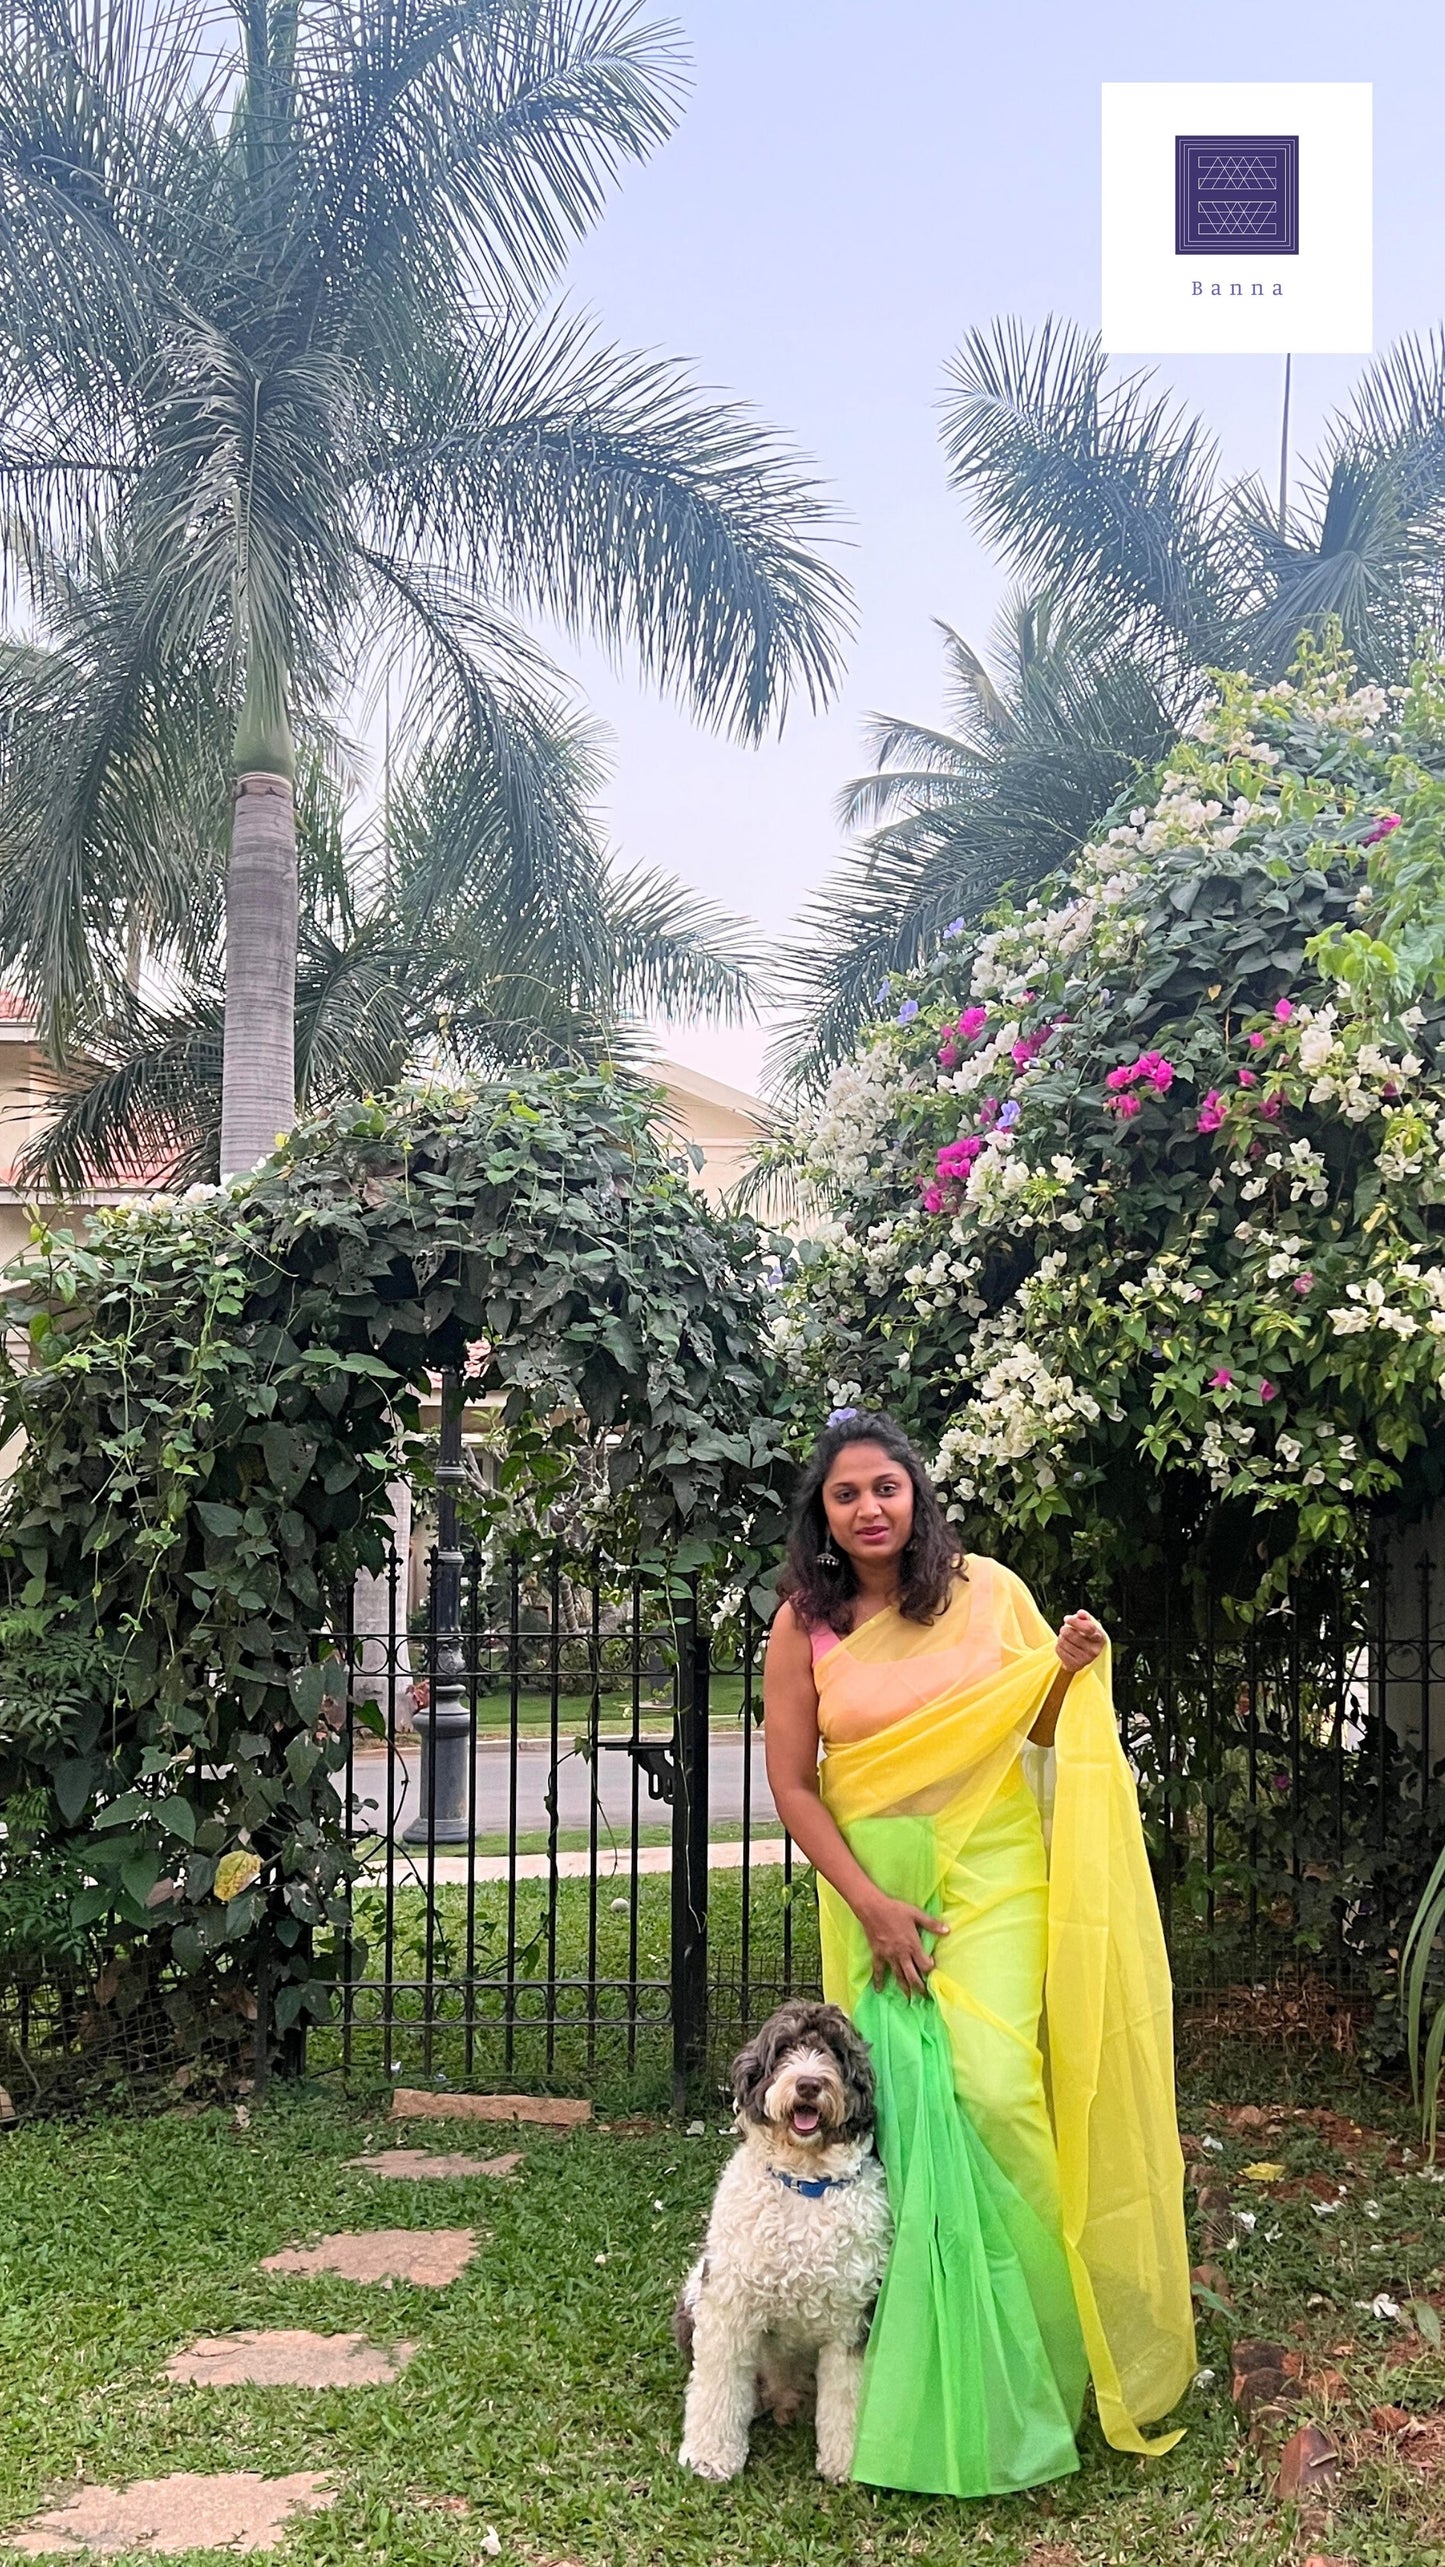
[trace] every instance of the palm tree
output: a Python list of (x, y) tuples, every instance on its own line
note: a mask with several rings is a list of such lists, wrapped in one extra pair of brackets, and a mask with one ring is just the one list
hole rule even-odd
[(774, 1049), (773, 1069), (788, 1085), (813, 1087), (851, 1046), (889, 976), (927, 956), (952, 918), (975, 916), (1007, 886), (1021, 892), (1041, 880), (1187, 724), (1212, 668), (1244, 669), (1266, 681), (1287, 668), (1301, 631), (1337, 617), (1363, 677), (1399, 680), (1419, 648), (1445, 641), (1445, 334), (1405, 339), (1366, 371), (1348, 408), (1333, 421), (1293, 510), (1267, 494), (1261, 480), (1222, 481), (1214, 440), (1142, 371), (1111, 382), (1097, 338), (1050, 319), (1032, 336), (1010, 319), (969, 335), (949, 369), (942, 433), (951, 477), (977, 527), (1023, 585), (1004, 612), (996, 684), (975, 652), (946, 626), (954, 731), (874, 719), (874, 770), (845, 791), (843, 825), (863, 834), (847, 866), (811, 904), (782, 968), (800, 1003)]
[[(621, 1070), (646, 1067), (645, 1017), (685, 1012), (734, 1022), (753, 1011), (753, 961), (741, 925), (657, 873), (621, 873), (580, 815), (603, 778), (599, 739), (588, 725), (559, 716), (551, 744), (537, 740), (538, 772), (558, 789), (541, 873), (529, 865), (493, 776), (431, 741), (391, 777), (380, 810), (348, 832), (340, 781), (318, 757), (297, 772), (300, 937), (295, 997), (295, 1095), (303, 1111), (339, 1096), (380, 1092), (421, 1071), (465, 1079), (516, 1065), (606, 1059)], [(171, 983), (159, 1001), (128, 985), (107, 992), (103, 1013), (75, 1024), (73, 1057), (51, 1075), (54, 1118), (24, 1154), (24, 1176), (61, 1197), (143, 1170), (177, 1180), (215, 1179), (219, 1165), (225, 999), (221, 930), (224, 852), (193, 870), (186, 936), (151, 943)], [(180, 810), (200, 799), (205, 784), (177, 767), (169, 778)]]
[[(539, 880), (578, 813), (555, 769), (554, 675), (515, 619), (530, 610), (634, 652), (645, 675), (745, 741), (835, 685), (846, 590), (809, 547), (827, 512), (800, 464), (740, 406), (705, 399), (673, 364), (609, 348), (550, 300), (568, 244), (597, 217), (610, 182), (671, 130), (683, 74), (672, 30), (642, 22), (631, 0), (247, 0), (228, 35), (196, 0), (4, 0), (0, 40), (0, 481), (8, 557), (29, 621), (18, 647), (62, 636), (46, 730), (23, 741), (11, 726), (0, 823), (0, 955), (21, 967), (57, 1051), (103, 1021), (152, 935), (213, 950), (213, 920), (191, 918), (191, 891), (226, 840), (221, 1166), (234, 1170), (263, 1155), (294, 1114), (298, 763), (334, 750), (337, 720), (389, 673), (411, 722), (504, 818), (518, 861)], [(210, 763), (209, 787), (172, 818), (167, 779)]]
[(781, 978), (799, 1002), (773, 1046), (769, 1066), (786, 1084), (806, 1092), (821, 1085), (886, 994), (890, 977), (925, 959), (955, 920), (986, 905), (1011, 884), (1034, 881), (1062, 862), (1120, 791), (1176, 738), (1197, 688), (1175, 653), (1145, 650), (1045, 594), (1013, 595), (1001, 611), (992, 645), (997, 676), (956, 630), (940, 623), (945, 649), (947, 730), (931, 729), (897, 717), (874, 717), (868, 734), (875, 765), (840, 796), (839, 821), (859, 839), (847, 865), (804, 908), (800, 934), (782, 957)]

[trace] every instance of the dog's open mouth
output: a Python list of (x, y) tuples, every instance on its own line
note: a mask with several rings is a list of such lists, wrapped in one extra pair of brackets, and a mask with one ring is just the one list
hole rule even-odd
[(798, 2104), (792, 2108), (789, 2118), (792, 2131), (796, 2138), (811, 2138), (817, 2134), (821, 2125), (821, 2116), (817, 2106)]

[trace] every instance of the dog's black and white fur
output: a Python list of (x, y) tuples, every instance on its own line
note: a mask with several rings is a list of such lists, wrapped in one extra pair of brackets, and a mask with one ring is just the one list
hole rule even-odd
[(785, 2424), (794, 2418), (815, 2383), (817, 2469), (826, 2479), (844, 2480), (851, 2469), (864, 2343), (892, 2239), (883, 2171), (873, 2150), (874, 2080), (866, 2046), (840, 2008), (794, 2000), (776, 2011), (733, 2063), (732, 2080), (741, 2145), (722, 2174), (713, 2203), (702, 2253), (685, 2282), (674, 2319), (678, 2342), (692, 2356), (680, 2462), (707, 2479), (729, 2480), (746, 2465), (750, 2421), (760, 2407)]

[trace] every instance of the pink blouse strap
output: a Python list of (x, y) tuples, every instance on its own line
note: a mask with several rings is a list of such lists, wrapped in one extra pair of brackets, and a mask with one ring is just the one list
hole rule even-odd
[(814, 1665), (830, 1650), (839, 1645), (840, 1635), (826, 1625), (812, 1626), (810, 1633), (811, 1658)]

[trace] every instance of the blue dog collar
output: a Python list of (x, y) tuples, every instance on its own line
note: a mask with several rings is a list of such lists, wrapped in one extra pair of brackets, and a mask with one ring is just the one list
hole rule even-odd
[(778, 2182), (791, 2191), (811, 2200), (818, 2200), (832, 2190), (849, 2188), (858, 2180), (857, 2170), (848, 2176), (808, 2178), (798, 2177), (775, 2165), (768, 2170)]

